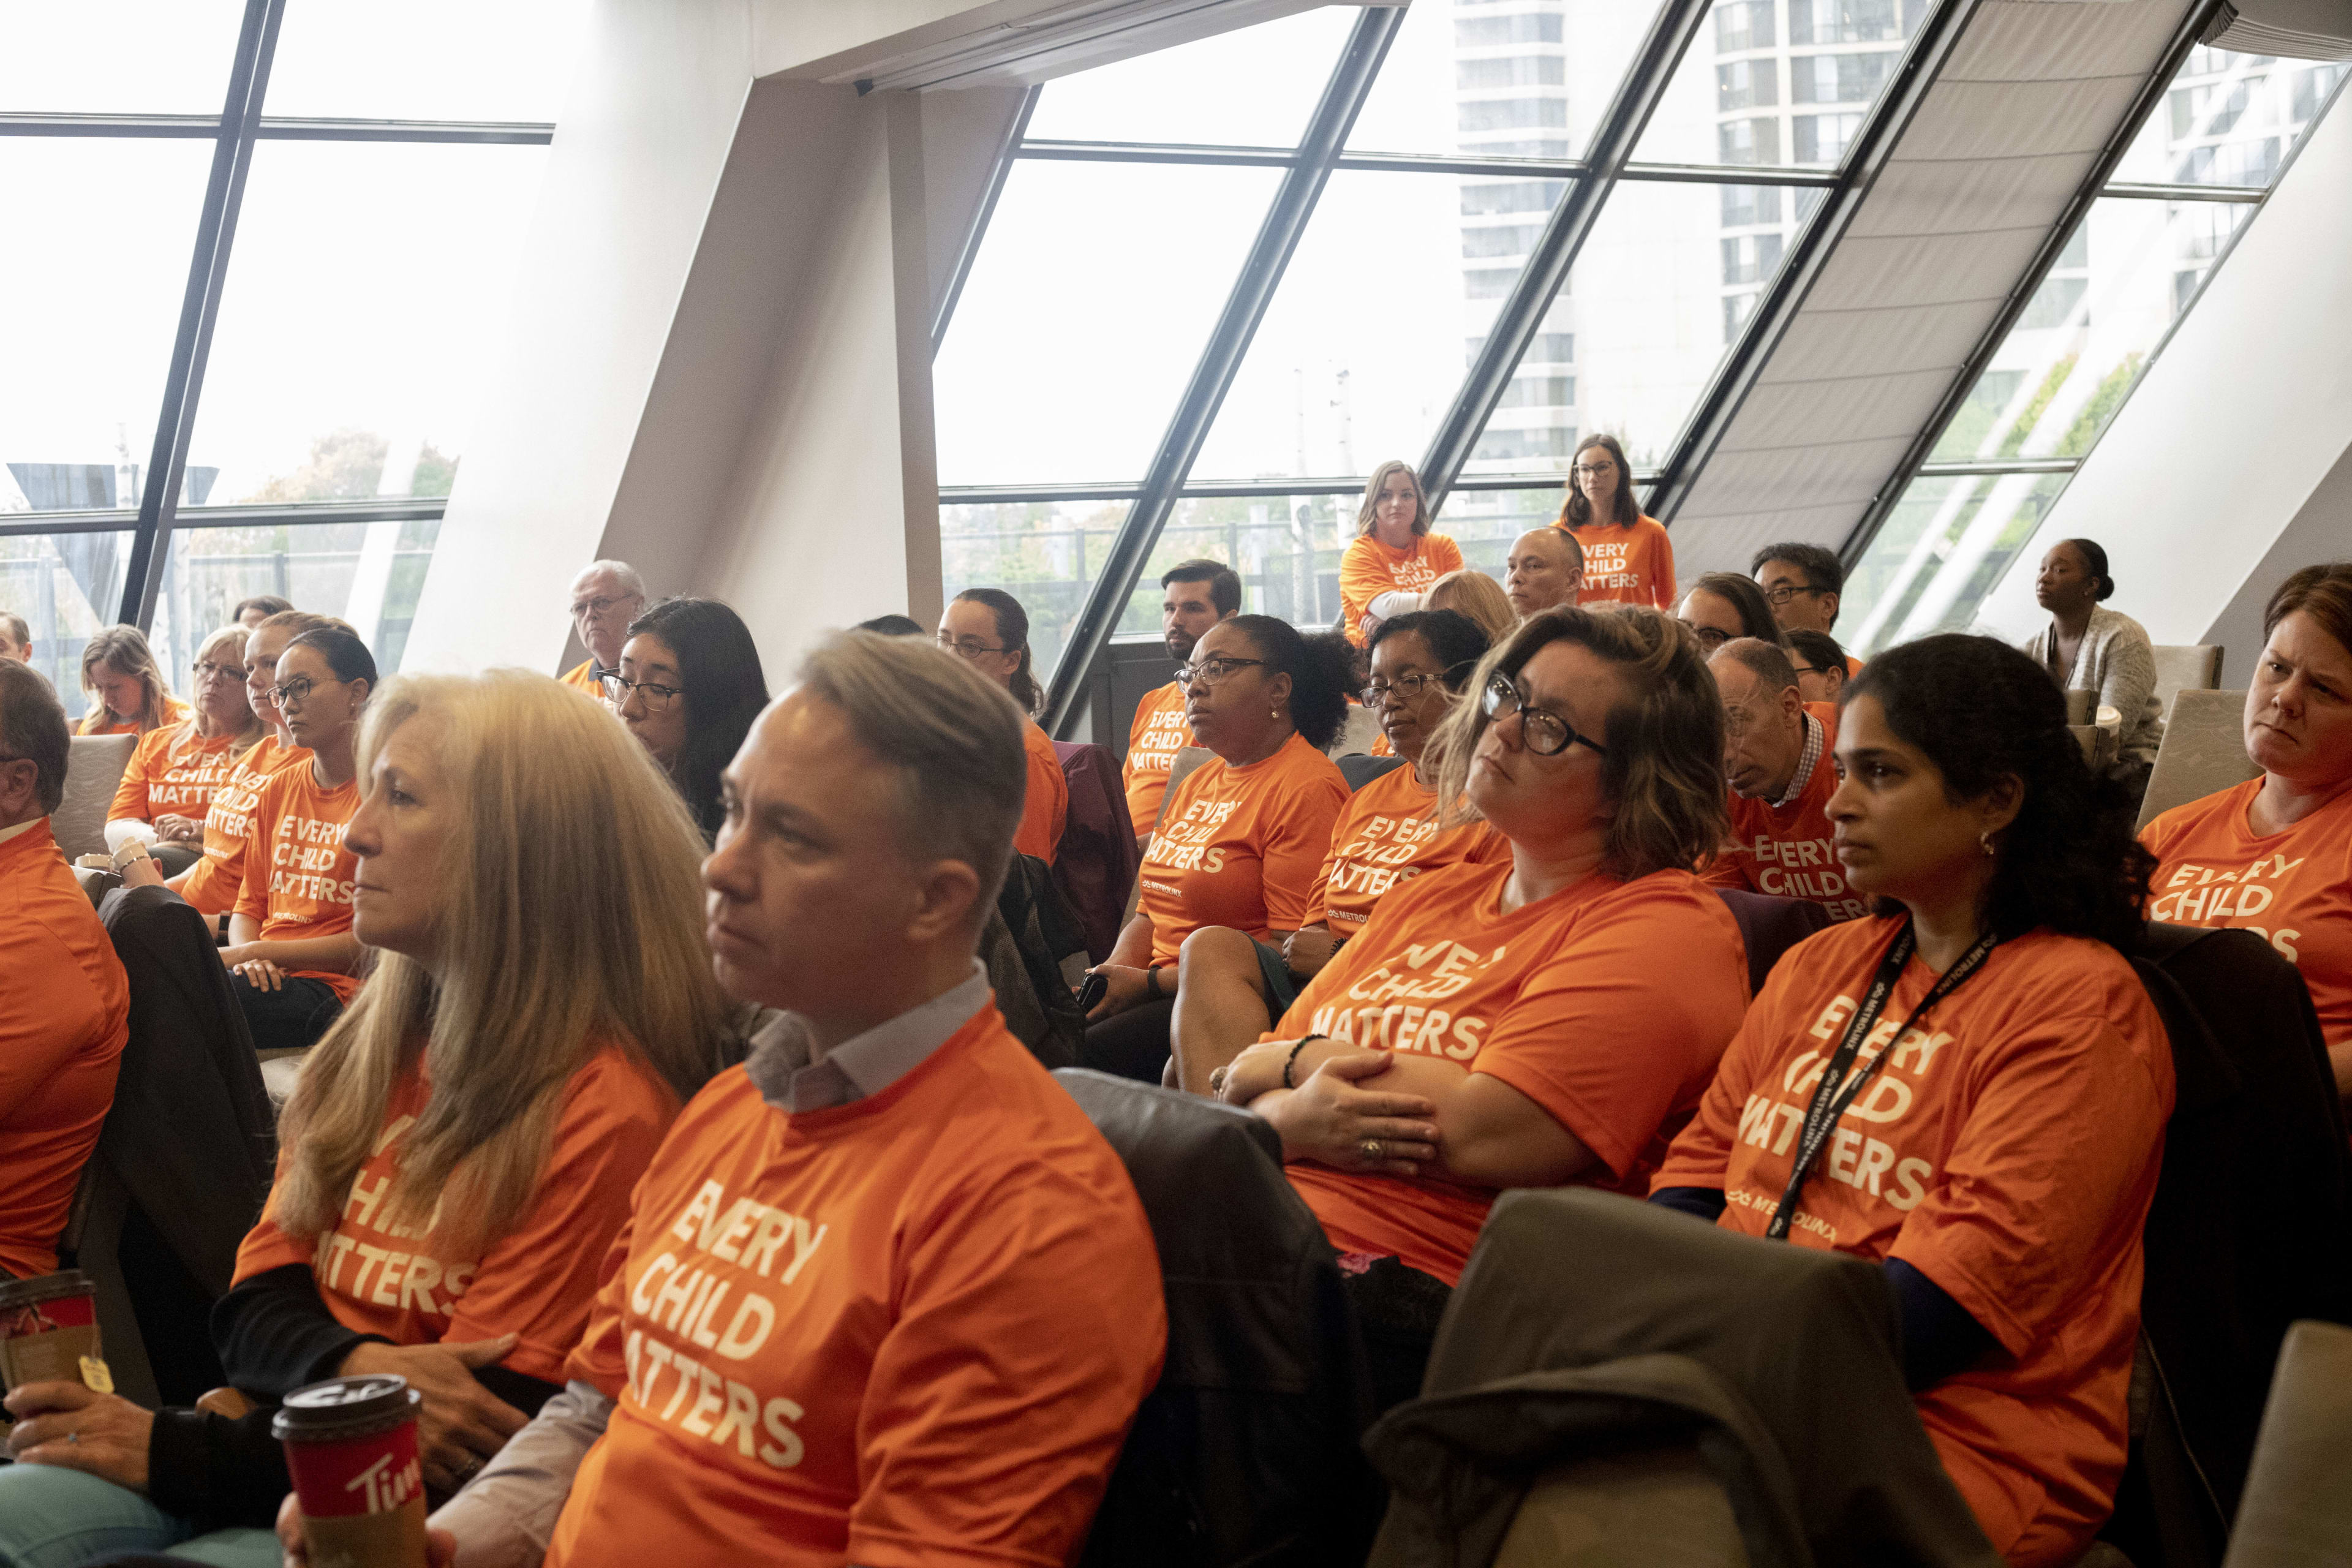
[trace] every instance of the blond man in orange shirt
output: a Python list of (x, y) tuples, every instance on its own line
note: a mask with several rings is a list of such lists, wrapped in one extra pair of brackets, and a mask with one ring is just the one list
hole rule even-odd
[(851, 632), (820, 647), (756, 726), (727, 773), (728, 819), (706, 868), (709, 942), (722, 987), (787, 1012), (686, 1109), (646, 1172), (564, 1390), (435, 1520), (436, 1562), (637, 1568), (652, 1547), (667, 1568), (766, 1563), (1062, 1563), (1077, 1551), (1138, 1405), (1158, 1374), (1166, 1325), (1154, 1245), (1131, 1184), (1106, 1142), (1004, 1026), (972, 954), (1005, 869), (1024, 795), (1023, 721), (1008, 697), (964, 662), (911, 640)]

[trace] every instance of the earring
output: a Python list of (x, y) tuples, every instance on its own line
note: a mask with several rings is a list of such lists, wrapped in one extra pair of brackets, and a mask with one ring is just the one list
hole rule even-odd
[(1280, 710), (1276, 707), (1270, 707), (1269, 711), (1269, 718), (1278, 720), (1281, 716)]
[(1992, 857), (1997, 853), (1992, 838), (1991, 831), (1988, 829), (1980, 835), (1980, 847), (1985, 857)]

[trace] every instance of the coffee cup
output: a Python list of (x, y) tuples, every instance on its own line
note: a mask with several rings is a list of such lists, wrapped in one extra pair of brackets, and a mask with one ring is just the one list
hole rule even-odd
[(289, 1394), (272, 1422), (273, 1434), (282, 1442), (303, 1517), (303, 1530), (311, 1568), (426, 1568), (425, 1503), (416, 1437), (416, 1414), (422, 1396), (396, 1374), (337, 1378)]
[(79, 1269), (0, 1283), (0, 1381), (10, 1390), (29, 1383), (50, 1381), (87, 1381), (83, 1367), (101, 1364), (94, 1282)]

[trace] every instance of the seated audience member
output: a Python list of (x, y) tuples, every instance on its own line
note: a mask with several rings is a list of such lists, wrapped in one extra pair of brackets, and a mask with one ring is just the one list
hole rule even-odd
[(1342, 602), (1340, 627), (1351, 643), (1361, 648), (1381, 620), (1423, 607), (1422, 595), (1443, 575), (1464, 566), (1460, 548), (1448, 534), (1432, 532), (1426, 495), (1412, 467), (1393, 458), (1378, 466), (1370, 478), (1357, 520), (1357, 535), (1342, 555), (1338, 574)]
[(273, 615), (247, 635), (242, 651), (246, 700), (262, 725), (260, 738), (236, 758), (210, 802), (205, 819), (202, 858), (168, 883), (189, 903), (209, 918), (226, 917), (234, 907), (242, 885), (246, 853), (263, 785), (272, 774), (310, 759), (308, 752), (293, 740), (274, 700), (278, 659), (292, 637), (310, 630), (352, 628), (340, 619), (289, 610)]
[(618, 669), (629, 626), (646, 607), (646, 593), (642, 576), (627, 563), (602, 559), (583, 569), (572, 584), (570, 609), (576, 635), (590, 657), (561, 676), (562, 683), (604, 697), (603, 677)]
[(1425, 610), (1449, 610), (1465, 616), (1479, 627), (1491, 644), (1507, 637), (1517, 626), (1519, 616), (1499, 583), (1486, 572), (1465, 567), (1441, 576), (1423, 598)]
[[(474, 1472), (558, 1389), (597, 1291), (602, 1260), (629, 1212), (630, 1194), (682, 1103), (738, 1051), (703, 945), (698, 836), (655, 768), (609, 721), (540, 678), (509, 671), (480, 678), (398, 677), (372, 703), (362, 751), (368, 792), (347, 837), (362, 868), (353, 929), (382, 958), (375, 973), (307, 1064), (283, 1120), (278, 1176), (265, 1213), (240, 1249), (234, 1285), (212, 1321), (233, 1384), (272, 1397), (335, 1374), (398, 1373), (424, 1394), (419, 1453), (426, 1485), (445, 1494)], [(15, 1467), (0, 1469), (0, 1561), (21, 1561), (15, 1531), (47, 1521), (37, 1563), (56, 1566), (123, 1550), (162, 1551), (202, 1530), (270, 1524), (289, 1483), (267, 1412), (238, 1422), (187, 1409), (151, 1413), (68, 1382), (16, 1390)], [(258, 1531), (244, 1542), (216, 1535), (190, 1553), (217, 1563), (276, 1543)]]
[(1171, 1029), (1180, 1087), (1205, 1094), (1209, 1075), (1262, 1036), (1296, 999), (1297, 990), (1363, 927), (1376, 903), (1408, 879), (1465, 860), (1488, 864), (1508, 858), (1508, 843), (1479, 819), (1442, 823), (1436, 793), (1438, 761), (1428, 744), (1488, 648), (1488, 638), (1466, 617), (1446, 611), (1412, 612), (1382, 621), (1372, 636), (1370, 683), (1362, 696), (1402, 763), (1351, 793), (1330, 837), (1328, 852), (1308, 898), (1309, 920), (1276, 949), (1242, 931), (1215, 925), (1196, 930), (1182, 943)]
[(1033, 719), (1044, 704), (1044, 693), (1033, 677), (1027, 614), (1016, 599), (999, 589), (975, 588), (963, 591), (947, 607), (937, 634), (938, 646), (956, 654), (1011, 695), (1031, 720), (1022, 731), (1027, 756), (1027, 786), (1023, 818), (1013, 843), (1015, 851), (1052, 864), (1066, 825), (1068, 799), (1067, 781), (1052, 742)]
[(1466, 799), (1509, 844), (1508, 860), (1434, 869), (1392, 890), (1265, 1038), (1235, 1058), (1215, 1091), (1265, 1117), (1281, 1135), (1289, 1176), (1338, 1248), (1387, 1261), (1352, 1277), (1383, 1405), (1417, 1391), (1437, 1305), (1458, 1278), (1496, 1190), (1576, 1183), (1637, 1190), (1706, 1087), (1748, 997), (1744, 949), (1729, 910), (1689, 869), (1723, 838), (1720, 705), (1696, 651), (1659, 612), (1627, 608), (1553, 610), (1533, 617), (1480, 666), (1478, 700), (1457, 708), (1440, 735), (1442, 801)]
[(2126, 1410), (2143, 1267), (2141, 1226), (2154, 1192), (2173, 1089), (2170, 1047), (2157, 1014), (2118, 947), (2136, 939), (2150, 862), (2129, 838), (2118, 787), (2091, 775), (2066, 728), (2059, 694), (2032, 661), (1993, 639), (1945, 634), (1882, 652), (1849, 689), (1834, 752), (1843, 781), (1828, 807), (1849, 883), (1885, 913), (1821, 931), (1782, 958), (1742, 1025), (1695, 1121), (1672, 1147), (1653, 1196), (1736, 1230), (1848, 1253), (1883, 1266), (1897, 1306), (1905, 1372), (1935, 1447), (1994, 1547), (2020, 1566), (2074, 1563), (2106, 1517), (2126, 1458)]
[(1783, 628), (1782, 644), (1798, 676), (1801, 694), (1807, 703), (1825, 703), (1834, 706), (1840, 700), (1845, 682), (1861, 669), (1864, 661), (1847, 655), (1829, 634), (1810, 630)]
[(172, 695), (145, 637), (131, 626), (119, 625), (102, 629), (87, 643), (80, 663), (81, 690), (98, 699), (75, 732), (84, 735), (128, 733), (144, 735), (157, 729), (183, 722), (191, 716), (190, 705)]
[(291, 601), (278, 595), (267, 595), (249, 597), (239, 601), (232, 612), (231, 622), (249, 632), (271, 616), (291, 611), (295, 608)]
[[(1181, 681), (1173, 680), (1143, 696), (1132, 721), (1123, 771), (1128, 809), (1139, 847), (1148, 846), (1177, 752), (1195, 742), (1184, 717), (1184, 695)], [(1238, 613), (1242, 590), (1240, 576), (1219, 562), (1197, 559), (1180, 563), (1162, 575), (1162, 626), (1165, 647), (1180, 667), (1189, 660), (1199, 639), (1213, 626)]]
[(128, 984), (109, 936), (68, 868), (46, 819), (62, 799), (69, 745), (66, 715), (47, 680), (21, 660), (0, 660), (0, 1279), (49, 1274), (78, 1181), (112, 1100), (118, 1060), (127, 1040)]
[(1573, 534), (1582, 550), (1580, 604), (1628, 603), (1664, 609), (1675, 603), (1676, 590), (1673, 547), (1665, 526), (1642, 512), (1634, 498), (1632, 470), (1620, 443), (1611, 435), (1588, 436), (1576, 448), (1568, 494), (1555, 527)]
[(1582, 582), (1583, 556), (1575, 535), (1563, 530), (1549, 526), (1523, 533), (1513, 543), (1507, 557), (1503, 586), (1507, 600), (1521, 621), (1545, 610), (1576, 604)]
[(2352, 1101), (2352, 562), (2309, 566), (2286, 578), (2265, 606), (2265, 644), (2255, 664), (2243, 715), (2244, 747), (2262, 776), (2164, 813), (2147, 825), (2140, 838), (2158, 860), (2147, 916), (2162, 922), (2252, 930), (2297, 966), (2311, 994), (2341, 1093)]
[(1710, 884), (1819, 902), (1836, 920), (1857, 918), (1867, 911), (1846, 881), (1835, 855), (1826, 805), (1838, 784), (1832, 755), (1836, 739), (1837, 710), (1802, 702), (1797, 676), (1782, 648), (1759, 639), (1739, 637), (1725, 644), (1707, 660), (1725, 709), (1725, 767), (1731, 828), (1725, 848), (1700, 870)]
[(232, 625), (210, 635), (200, 647), (194, 667), (192, 719), (142, 736), (121, 781), (103, 831), (110, 850), (129, 841), (202, 845), (206, 814), (236, 759), (260, 742), (264, 729), (247, 695), (243, 660), (247, 629)]
[(2162, 736), (2163, 716), (2156, 691), (2156, 669), (2151, 642), (2139, 622), (2103, 605), (2116, 589), (2104, 548), (2085, 538), (2060, 541), (2046, 552), (2035, 577), (2036, 602), (2052, 615), (2048, 626), (2019, 645), (2064, 689), (2093, 692), (2095, 706), (2114, 707), (2122, 720), (2112, 773), (2137, 795), (2143, 793)]
[(1763, 593), (1751, 579), (1727, 573), (1706, 573), (1696, 580), (1674, 613), (1696, 637), (1704, 655), (1709, 656), (1734, 638), (1754, 638), (1778, 645), (1781, 636)]
[(670, 778), (708, 844), (713, 841), (724, 814), (719, 776), (768, 699), (760, 656), (747, 626), (731, 608), (714, 600), (676, 596), (657, 602), (626, 626), (627, 641), (604, 680), (604, 694), (629, 731)]
[(1214, 753), (1171, 792), (1139, 870), (1138, 908), (1106, 963), (1090, 971), (1108, 984), (1091, 1013), (1084, 1064), (1150, 1082), (1160, 1082), (1169, 1058), (1177, 963), (1185, 938), (1204, 926), (1226, 926), (1277, 949), (1317, 913), (1311, 894), (1349, 793), (1342, 775), (1323, 751), (1345, 721), (1354, 650), (1333, 633), (1312, 637), (1271, 616), (1250, 615), (1225, 620), (1202, 636), (1178, 679), (1197, 742)]
[[(1767, 545), (1752, 557), (1750, 575), (1763, 591), (1786, 644), (1792, 634), (1803, 632), (1829, 637), (1840, 611), (1844, 569), (1836, 552), (1818, 544), (1790, 542)], [(1859, 675), (1864, 661), (1840, 654), (1845, 676)]]
[[(982, 675), (910, 642), (848, 633), (814, 653), (729, 768), (730, 820), (706, 868), (715, 967), (728, 991), (789, 1015), (686, 1109), (644, 1178), (564, 1390), (434, 1522), (460, 1562), (540, 1562), (549, 1568), (635, 1568), (653, 1551), (668, 1568), (733, 1568), (741, 1563), (1060, 1563), (1075, 1560), (1139, 1401), (1155, 1382), (1166, 1336), (1162, 1289), (1150, 1230), (1118, 1156), (1003, 1024), (973, 953), (1024, 811), (1024, 716)], [(689, 1286), (709, 1282), (716, 1316), (700, 1329), (677, 1307)]]
[(853, 629), (887, 636), (920, 637), (925, 635), (924, 628), (910, 616), (896, 614), (887, 614), (857, 624)]
[(22, 616), (10, 612), (0, 611), (0, 659), (9, 659), (20, 662), (28, 662), (32, 655), (32, 637), (30, 627)]
[(344, 831), (362, 798), (355, 750), (360, 717), (378, 680), (373, 657), (359, 637), (345, 629), (303, 631), (289, 640), (278, 658), (273, 698), (294, 741), (308, 756), (272, 773), (258, 791), (223, 958), (257, 1050), (309, 1047), (320, 1037), (358, 990), (366, 953), (351, 929), (355, 868)]

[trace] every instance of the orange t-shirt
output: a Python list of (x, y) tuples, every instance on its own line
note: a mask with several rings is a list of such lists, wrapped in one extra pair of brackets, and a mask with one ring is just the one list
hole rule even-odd
[(225, 913), (234, 906), (241, 886), (247, 849), (262, 789), (270, 776), (298, 763), (307, 763), (311, 755), (306, 748), (282, 746), (274, 734), (268, 734), (236, 760), (211, 800), (205, 816), (203, 858), (191, 868), (180, 889), (182, 899), (210, 917)]
[[(260, 940), (308, 940), (350, 931), (356, 858), (343, 847), (344, 833), (362, 797), (356, 776), (336, 790), (320, 790), (309, 764), (285, 767), (266, 780), (255, 810), (234, 912), (260, 921)], [(327, 984), (346, 1005), (361, 985), (359, 976), (333, 972), (288, 970)]]
[(1810, 778), (1795, 801), (1785, 806), (1726, 792), (1732, 826), (1726, 849), (1702, 868), (1701, 875), (1710, 884), (1819, 902), (1836, 921), (1857, 918), (1868, 912), (1868, 904), (1848, 887), (1842, 866), (1832, 854), (1832, 830), (1825, 809), (1839, 783), (1832, 755), (1837, 731), (1837, 710), (1829, 704), (1805, 704), (1805, 711), (1822, 724), (1824, 741)]
[(1511, 860), (1510, 843), (1481, 820), (1441, 828), (1434, 793), (1423, 785), (1412, 764), (1404, 763), (1381, 775), (1350, 795), (1331, 836), (1329, 853), (1309, 894), (1309, 910), (1337, 936), (1347, 939), (1361, 930), (1379, 900), (1407, 879), (1457, 863), (1496, 864)]
[[(2073, 1563), (2107, 1516), (2126, 1458), (2127, 1388), (2138, 1325), (2143, 1222), (2155, 1189), (2174, 1089), (2169, 1041), (2127, 962), (2103, 943), (2037, 931), (1998, 945), (1977, 973), (1934, 1008), (1926, 1036), (1902, 1027), (1935, 977), (1916, 956), (1898, 980), (1869, 1042), (1896, 1054), (1841, 1120), (1802, 1194), (1790, 1240), (1875, 1261), (1900, 1258), (1929, 1277), (1995, 1338), (2003, 1351), (1914, 1396), (1935, 1448), (1991, 1542), (2014, 1564)], [(1790, 1172), (1796, 1136), (1824, 1065), (1900, 925), (1895, 919), (1846, 921), (1807, 939), (1776, 965), (1692, 1123), (1675, 1142), (1654, 1185), (1719, 1188), (1727, 1196), (1722, 1226), (1761, 1236)]]
[[(1507, 915), (1498, 907), (1511, 867), (1462, 864), (1416, 878), (1381, 901), (1366, 928), (1330, 960), (1265, 1039), (1324, 1034), (1338, 1041), (1436, 1056), (1499, 1079), (1531, 1099), (1599, 1159), (1580, 1184), (1637, 1192), (1706, 1089), (1748, 1000), (1745, 947), (1727, 905), (1688, 871), (1663, 870), (1627, 882), (1598, 874)], [(1350, 1173), (1301, 1162), (1285, 1170), (1339, 1249), (1400, 1257), (1406, 1265), (1454, 1283), (1466, 1261), (1495, 1194), (1442, 1180)]]
[(1181, 686), (1173, 681), (1146, 695), (1139, 704), (1132, 724), (1123, 771), (1130, 823), (1139, 837), (1153, 831), (1176, 753), (1185, 747), (1195, 743), (1185, 717), (1185, 700)]
[[(114, 720), (103, 704), (100, 703), (93, 707), (76, 728), (75, 733), (82, 735), (105, 735), (140, 732), (136, 720)], [(163, 704), (163, 717), (156, 728), (169, 730), (187, 721), (193, 717), (193, 709), (186, 700), (166, 695)]]
[(66, 1224), (75, 1189), (111, 1103), (120, 1057), (127, 1041), (128, 981), (108, 933), (68, 868), (46, 820), (36, 820), (0, 844), (0, 1267), (19, 1279), (46, 1274), (57, 1268), (55, 1245)]
[(1373, 600), (1390, 592), (1424, 593), (1443, 575), (1464, 566), (1462, 552), (1451, 535), (1432, 532), (1417, 537), (1408, 550), (1392, 549), (1370, 533), (1359, 537), (1345, 550), (1339, 568), (1342, 628), (1349, 640), (1360, 647), (1367, 641), (1360, 624)]
[(2143, 829), (2141, 842), (2159, 858), (2147, 917), (2162, 922), (2252, 930), (2296, 966), (2309, 990), (2328, 1047), (2352, 1045), (2352, 788), (2341, 793), (2298, 823), (2273, 835), (2257, 836), (2248, 824), (2248, 811), (2264, 782), (2259, 777), (2162, 814)]
[(683, 1112), (644, 1177), (570, 1374), (617, 1400), (604, 1435), (583, 1460), (546, 1554), (546, 1568), (638, 1568), (650, 1550), (669, 1568), (733, 1568), (743, 1563), (904, 1568), (949, 1563), (1055, 1565), (1075, 1557), (1140, 1399), (1155, 1384), (1165, 1345), (1165, 1310), (1154, 1242), (1126, 1172), (1101, 1136), (985, 1005), (914, 1069), (873, 1097), (794, 1115), (766, 1102), (741, 1067), (721, 1073)]
[(394, 1084), (374, 1152), (355, 1176), (337, 1226), (310, 1239), (281, 1230), (268, 1212), (239, 1246), (235, 1274), (237, 1281), (292, 1263), (310, 1267), (328, 1310), (347, 1328), (404, 1345), (478, 1341), (515, 1331), (520, 1342), (500, 1364), (548, 1383), (562, 1383), (565, 1360), (579, 1342), (599, 1287), (604, 1253), (628, 1216), (631, 1192), (678, 1111), (676, 1097), (660, 1077), (617, 1047), (606, 1047), (574, 1073), (564, 1089), (546, 1164), (529, 1205), (509, 1231), (466, 1245), (431, 1223), (420, 1231), (380, 1215), (408, 1130), (426, 1108), (431, 1088), (422, 1055)]
[(1027, 764), (1024, 815), (1013, 845), (1017, 852), (1053, 863), (1066, 825), (1068, 799), (1068, 783), (1052, 741), (1034, 721), (1024, 722), (1024, 738)]
[(596, 676), (596, 663), (593, 657), (570, 669), (559, 678), (561, 684), (586, 691), (601, 700), (606, 696), (603, 683)]
[(1349, 792), (1335, 763), (1294, 731), (1271, 756), (1240, 768), (1213, 755), (1176, 786), (1140, 867), (1139, 909), (1153, 920), (1153, 963), (1173, 963), (1185, 936), (1202, 926), (1230, 926), (1264, 942), (1273, 931), (1296, 931), (1319, 911), (1310, 896)]
[(109, 820), (131, 819), (151, 823), (156, 816), (168, 814), (192, 817), (205, 816), (215, 795), (231, 773), (241, 737), (225, 736), (208, 740), (194, 734), (190, 724), (155, 730), (140, 738), (108, 812)]
[(1644, 514), (1630, 529), (1612, 523), (1592, 523), (1569, 530), (1583, 550), (1583, 578), (1577, 602), (1582, 605), (1613, 603), (1643, 605), (1671, 611), (1677, 598), (1673, 547), (1666, 528)]

